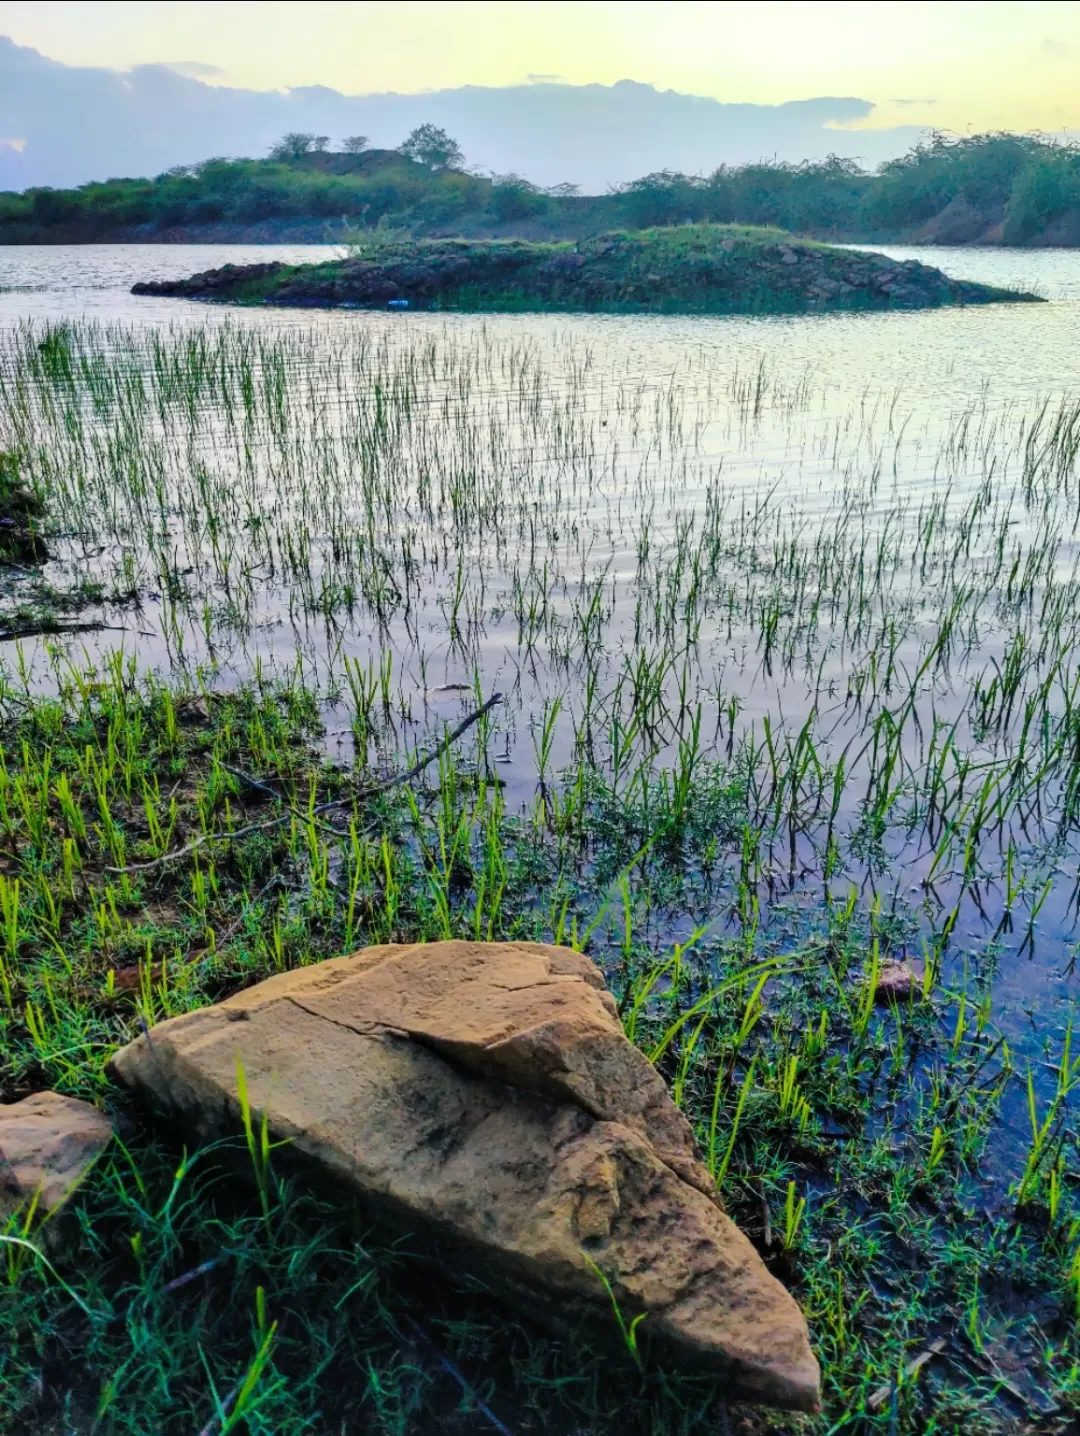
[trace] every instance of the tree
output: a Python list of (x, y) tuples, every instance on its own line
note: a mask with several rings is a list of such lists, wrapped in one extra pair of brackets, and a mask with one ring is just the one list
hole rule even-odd
[(286, 134), (270, 148), (270, 158), (280, 161), (297, 160), (311, 153), (325, 151), (329, 145), (329, 137), (305, 132), (291, 132)]
[(493, 175), (489, 210), (499, 222), (509, 222), (526, 219), (547, 209), (547, 198), (539, 188), (515, 173), (509, 173), (504, 175)]
[(401, 153), (435, 171), (461, 168), (464, 162), (464, 155), (459, 145), (443, 129), (431, 124), (423, 124), (413, 130), (399, 148)]
[(342, 150), (344, 153), (359, 154), (367, 150), (369, 146), (369, 137), (361, 135), (355, 135), (344, 138), (342, 142)]
[(1013, 182), (1005, 213), (1005, 239), (1011, 243), (1027, 241), (1065, 214), (1080, 209), (1080, 151), (1074, 145), (1045, 146), (1041, 154), (1032, 156)]
[(654, 172), (619, 186), (615, 191), (621, 198), (623, 207), (633, 228), (647, 228), (670, 225), (703, 218), (703, 185), (697, 177), (667, 170)]

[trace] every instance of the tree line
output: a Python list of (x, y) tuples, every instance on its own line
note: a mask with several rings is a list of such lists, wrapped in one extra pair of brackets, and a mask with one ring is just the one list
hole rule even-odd
[(546, 237), (575, 237), (614, 228), (645, 228), (697, 221), (770, 225), (821, 238), (878, 240), (909, 238), (942, 211), (997, 226), (1005, 243), (1026, 244), (1063, 216), (1080, 215), (1080, 146), (1043, 137), (996, 133), (967, 137), (932, 134), (908, 153), (871, 171), (840, 157), (798, 164), (771, 162), (720, 166), (707, 176), (658, 171), (596, 196), (581, 195), (573, 184), (543, 188), (516, 174), (484, 175), (467, 170), (461, 147), (444, 130), (431, 124), (418, 126), (396, 150), (373, 148), (366, 136), (348, 136), (333, 150), (327, 136), (296, 132), (281, 137), (264, 160), (211, 158), (195, 165), (175, 167), (152, 179), (118, 178), (65, 190), (42, 187), (0, 194), (0, 240), (11, 243), (45, 239), (77, 241), (141, 231), (179, 231), (200, 226), (246, 226), (316, 221), (333, 232), (388, 228), (401, 231), (480, 234), (516, 226)]

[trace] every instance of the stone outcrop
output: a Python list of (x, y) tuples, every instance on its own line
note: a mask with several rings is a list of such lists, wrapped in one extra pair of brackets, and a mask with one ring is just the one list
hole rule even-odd
[(612, 998), (589, 960), (570, 949), (533, 944), (444, 943), (379, 947), (277, 976), (218, 1005), (162, 1023), (114, 1058), (114, 1074), (205, 1140), (241, 1130), (237, 1068), (241, 1064), (252, 1107), (266, 1115), (273, 1140), (373, 1215), (417, 1236), (452, 1271), (469, 1270), (528, 1315), (559, 1327), (587, 1319), (598, 1340), (617, 1332), (610, 1298), (596, 1269), (608, 1280), (626, 1322), (644, 1312), (641, 1328), (681, 1361), (710, 1370), (728, 1382), (732, 1395), (808, 1410), (818, 1403), (819, 1374), (799, 1308), (714, 1199), (714, 1184), (696, 1154), (691, 1130), (650, 1063), (625, 1039)]
[[(34, 1203), (34, 1227), (45, 1217), (53, 1217), (75, 1190), (111, 1138), (112, 1130), (109, 1120), (91, 1104), (47, 1090), (0, 1108), (0, 1229), (14, 1217), (21, 1222), (27, 1209)], [(44, 1231), (51, 1238), (58, 1229), (51, 1220)]]

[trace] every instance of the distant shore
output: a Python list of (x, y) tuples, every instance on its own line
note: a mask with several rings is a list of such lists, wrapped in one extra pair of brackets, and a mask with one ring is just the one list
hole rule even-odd
[(579, 241), (605, 233), (698, 223), (774, 226), (809, 239), (835, 243), (1073, 248), (1080, 246), (1080, 146), (1034, 136), (987, 134), (953, 139), (937, 135), (873, 173), (838, 158), (800, 164), (766, 163), (720, 166), (709, 176), (659, 170), (600, 194), (580, 194), (572, 184), (543, 188), (516, 174), (486, 176), (449, 164), (426, 164), (400, 150), (317, 151), (258, 159), (210, 159), (150, 177), (116, 178), (63, 190), (43, 186), (0, 193), (0, 245), (111, 243), (324, 243), (387, 230), (414, 238), (515, 239), (540, 242)]
[[(168, 224), (154, 223), (103, 225), (99, 219), (44, 225), (0, 221), (0, 248), (16, 245), (251, 245), (320, 245), (346, 243), (356, 232), (341, 220), (317, 215), (279, 215), (251, 221), (225, 220)], [(856, 230), (832, 232), (822, 226), (793, 230), (802, 238), (824, 243), (955, 248), (1080, 249), (1080, 213), (1072, 213), (1021, 239), (1009, 237), (999, 216), (978, 213), (963, 203), (953, 203), (918, 227), (867, 231)], [(589, 239), (606, 230), (598, 226), (592, 211), (582, 210), (581, 215), (539, 216), (499, 222), (481, 214), (466, 215), (452, 225), (422, 227), (411, 233), (418, 239), (451, 238), (498, 241), (517, 240), (553, 243)]]

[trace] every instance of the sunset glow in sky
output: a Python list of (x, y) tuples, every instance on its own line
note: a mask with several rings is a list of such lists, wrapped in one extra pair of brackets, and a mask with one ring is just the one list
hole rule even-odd
[(920, 124), (962, 131), (1001, 128), (1055, 132), (1080, 128), (1080, 4), (1066, 3), (672, 3), (420, 3), (92, 3), (4, 3), (0, 0), (0, 33), (66, 64), (125, 68), (145, 62), (194, 62), (188, 73), (220, 83), (263, 89), (322, 84), (348, 93), (521, 83), (529, 76), (556, 77), (575, 84), (633, 79), (722, 100), (768, 103), (820, 95), (855, 95), (877, 103), (871, 125)]

